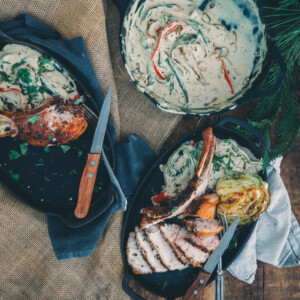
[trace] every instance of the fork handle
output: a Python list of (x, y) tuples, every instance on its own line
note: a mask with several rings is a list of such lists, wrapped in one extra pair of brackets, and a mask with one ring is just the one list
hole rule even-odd
[(215, 300), (223, 300), (223, 270), (221, 269), (222, 270), (217, 269), (216, 273), (215, 290)]
[(98, 168), (100, 159), (100, 154), (97, 154), (89, 153), (86, 165), (82, 175), (79, 190), (77, 205), (74, 212), (75, 216), (80, 219), (85, 218), (88, 213), (90, 206), (91, 201), (95, 182)]

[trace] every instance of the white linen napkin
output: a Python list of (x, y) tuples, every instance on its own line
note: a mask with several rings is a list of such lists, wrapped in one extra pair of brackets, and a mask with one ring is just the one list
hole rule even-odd
[(260, 216), (257, 222), (253, 232), (247, 244), (240, 254), (229, 267), (228, 270), (233, 276), (247, 283), (253, 283), (257, 267), (257, 260), (267, 263), (279, 268), (296, 266), (300, 264), (300, 227), (291, 209), (291, 205), (288, 193), (280, 176), (280, 167), (282, 156), (267, 166), (266, 172), (267, 174), (267, 179), (271, 193), (271, 201), (267, 211)]

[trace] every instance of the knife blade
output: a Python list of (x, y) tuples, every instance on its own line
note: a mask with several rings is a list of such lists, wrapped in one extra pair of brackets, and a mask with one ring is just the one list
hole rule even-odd
[(88, 213), (91, 201), (98, 168), (100, 160), (102, 148), (106, 130), (109, 117), (111, 98), (111, 90), (110, 88), (104, 100), (98, 121), (93, 140), (91, 148), (81, 179), (79, 188), (78, 199), (76, 207), (74, 213), (77, 218), (81, 219), (85, 217)]
[(238, 216), (230, 226), (222, 238), (219, 245), (211, 255), (205, 264), (202, 271), (201, 269), (196, 279), (190, 287), (183, 298), (183, 300), (192, 299), (199, 299), (199, 295), (204, 288), (211, 275), (215, 268), (220, 258), (228, 247), (229, 244), (234, 234), (240, 219)]

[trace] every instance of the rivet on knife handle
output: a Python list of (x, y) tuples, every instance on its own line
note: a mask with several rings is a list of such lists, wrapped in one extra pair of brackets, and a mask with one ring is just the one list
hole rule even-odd
[(200, 294), (204, 288), (211, 275), (211, 274), (205, 272), (201, 270), (193, 283), (189, 288), (185, 294), (183, 298), (183, 300), (196, 300), (200, 299)]
[(89, 153), (86, 165), (82, 175), (79, 190), (77, 205), (75, 210), (74, 213), (76, 217), (81, 219), (85, 217), (88, 213), (92, 197), (95, 182), (98, 168), (100, 159), (100, 154), (93, 154)]

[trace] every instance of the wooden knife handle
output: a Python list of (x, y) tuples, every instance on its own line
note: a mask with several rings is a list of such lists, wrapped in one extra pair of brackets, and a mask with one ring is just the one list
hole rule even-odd
[(212, 274), (207, 273), (202, 270), (201, 269), (196, 279), (185, 294), (183, 298), (183, 300), (196, 300), (200, 299), (200, 294), (204, 288), (211, 275)]
[(85, 218), (88, 213), (92, 197), (95, 182), (98, 168), (100, 159), (100, 154), (93, 154), (89, 153), (86, 165), (81, 178), (78, 197), (77, 205), (74, 212), (75, 216), (80, 219)]

